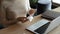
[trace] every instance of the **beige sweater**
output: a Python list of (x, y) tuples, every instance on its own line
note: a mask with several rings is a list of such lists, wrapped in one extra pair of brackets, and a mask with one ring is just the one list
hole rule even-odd
[(26, 15), (31, 8), (30, 7), (29, 0), (11, 0), (9, 1), (5, 0), (4, 2), (3, 0), (3, 5), (6, 9), (7, 7), (16, 14), (16, 18), (19, 17), (26, 17)]

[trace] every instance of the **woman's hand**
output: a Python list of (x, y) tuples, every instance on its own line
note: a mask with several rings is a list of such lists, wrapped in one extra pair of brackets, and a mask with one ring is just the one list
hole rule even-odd
[(35, 12), (35, 11), (36, 10), (33, 9), (29, 10), (29, 15), (32, 15), (33, 16)]
[(28, 21), (27, 17), (18, 17), (17, 20), (22, 22), (23, 23), (27, 21)]

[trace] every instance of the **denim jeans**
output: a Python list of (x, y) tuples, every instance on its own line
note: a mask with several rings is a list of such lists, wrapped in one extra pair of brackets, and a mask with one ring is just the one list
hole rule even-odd
[(42, 4), (38, 3), (37, 6), (37, 10), (35, 14), (35, 16), (36, 16), (43, 13), (47, 10), (51, 10), (51, 7), (52, 3), (46, 4)]

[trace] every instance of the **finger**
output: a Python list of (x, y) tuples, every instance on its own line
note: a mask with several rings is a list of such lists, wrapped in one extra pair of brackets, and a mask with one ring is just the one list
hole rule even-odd
[(26, 20), (22, 20), (21, 22), (23, 23), (27, 21), (28, 21), (28, 19)]

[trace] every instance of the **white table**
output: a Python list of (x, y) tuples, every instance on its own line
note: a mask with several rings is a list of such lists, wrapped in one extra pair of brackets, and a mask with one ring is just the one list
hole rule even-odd
[(52, 2), (59, 4), (60, 4), (60, 0), (52, 0)]

